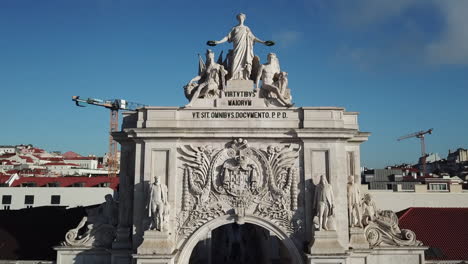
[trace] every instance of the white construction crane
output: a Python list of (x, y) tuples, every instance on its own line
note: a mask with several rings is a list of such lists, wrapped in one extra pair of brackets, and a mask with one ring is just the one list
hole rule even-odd
[(115, 99), (103, 100), (94, 98), (90, 98), (82, 99), (78, 96), (72, 96), (72, 100), (76, 103), (77, 106), (84, 107), (87, 105), (92, 105), (101, 106), (110, 109), (110, 126), (109, 147), (108, 160), (107, 164), (108, 168), (108, 173), (109, 177), (116, 177), (117, 172), (118, 168), (117, 145), (112, 136), (112, 132), (118, 131), (118, 121), (119, 123), (118, 112), (120, 110), (135, 110), (139, 107), (143, 107), (144, 105), (127, 101), (122, 99)]
[(432, 134), (433, 129), (432, 128), (425, 131), (421, 131), (410, 134), (409, 135), (403, 136), (397, 139), (399, 141), (409, 138), (415, 137), (420, 139), (421, 145), (421, 156), (423, 164), (423, 173), (425, 176), (426, 172), (426, 151), (425, 142), (424, 137), (425, 139), (425, 134)]

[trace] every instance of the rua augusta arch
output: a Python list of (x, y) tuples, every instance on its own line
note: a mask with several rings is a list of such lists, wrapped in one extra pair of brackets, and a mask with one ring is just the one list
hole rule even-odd
[[(145, 263), (189, 264), (191, 255), (197, 243), (222, 226), (235, 225), (234, 231), (225, 234), (224, 241), (232, 241), (232, 259), (247, 247), (239, 246), (240, 241), (260, 252), (271, 250), (273, 246), (257, 247), (240, 238), (236, 227), (249, 224), (263, 228), (257, 235), (269, 234), (280, 239), (293, 263), (409, 263), (424, 263), (424, 248), (411, 230), (400, 229), (394, 212), (378, 208), (371, 196), (360, 191), (360, 144), (366, 141), (370, 134), (359, 130), (358, 113), (348, 111), (340, 107), (295, 107), (288, 79), (290, 75), (280, 66), (280, 56), (274, 53), (274, 42), (260, 40), (244, 22), (248, 16), (239, 14), (239, 24), (233, 27), (227, 36), (218, 41), (208, 41), (207, 45), (225, 45), (228, 49), (225, 55), (219, 54), (217, 60), (213, 51), (207, 50), (205, 59), (198, 58), (198, 74), (179, 89), (187, 98), (187, 105), (179, 107), (148, 106), (124, 113), (122, 131), (112, 133), (121, 146), (120, 189), (118, 203), (118, 223), (114, 225), (83, 220), (78, 227), (71, 230), (64, 244), (56, 248), (59, 263), (110, 263), (114, 264)], [(267, 58), (260, 58), (254, 54), (254, 43), (264, 43), (271, 52)], [(280, 255), (273, 252), (267, 252), (271, 262), (279, 261)], [(270, 243), (277, 243), (257, 236), (254, 231), (248, 237)], [(88, 241), (103, 241), (97, 244)]]

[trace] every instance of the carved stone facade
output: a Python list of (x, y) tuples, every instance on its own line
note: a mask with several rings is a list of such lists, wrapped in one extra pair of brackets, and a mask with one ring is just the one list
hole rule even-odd
[[(369, 133), (359, 131), (358, 114), (339, 107), (294, 107), (286, 73), (281, 71), (276, 55), (270, 54), (267, 63), (262, 65), (259, 58), (253, 54), (253, 42), (259, 42), (271, 46), (274, 42), (258, 40), (243, 23), (247, 16), (239, 14), (239, 24), (221, 41), (208, 41), (209, 46), (233, 41), (233, 50), (215, 64), (213, 52), (208, 52), (207, 63), (201, 61), (199, 74), (185, 86), (185, 93), (190, 103), (183, 107), (143, 107), (134, 112), (124, 113), (122, 131), (113, 133), (113, 137), (121, 144), (122, 152), (120, 178), (120, 205), (119, 221), (111, 250), (102, 250), (101, 254), (110, 254), (109, 263), (115, 264), (142, 263), (190, 264), (210, 262), (196, 262), (192, 257), (202, 247), (209, 252), (216, 250), (210, 241), (217, 228), (229, 225), (225, 230), (236, 230), (239, 225), (248, 224), (247, 230), (259, 230), (257, 239), (260, 251), (270, 251), (272, 247), (280, 248), (283, 255), (259, 254), (262, 260), (248, 263), (349, 263), (398, 263), (419, 264), (424, 262), (423, 250), (410, 231), (400, 230), (394, 214), (376, 210), (371, 204), (362, 210), (366, 229), (349, 223), (348, 188), (348, 175), (358, 175), (360, 166), (360, 144), (367, 140)], [(162, 186), (167, 186), (167, 196), (163, 199), (166, 210), (148, 213), (151, 190), (156, 178)], [(78, 251), (69, 245), (58, 249), (59, 263), (71, 263), (60, 257)], [(151, 217), (163, 211), (161, 220), (167, 228), (151, 228)], [(322, 215), (322, 223), (334, 223), (318, 231), (314, 226), (314, 216)], [(242, 239), (233, 232), (232, 251), (234, 256)], [(322, 206), (316, 206), (317, 202), (323, 202)]]
[(245, 214), (258, 216), (267, 219), (281, 227), (286, 233), (291, 234), (298, 230), (300, 226), (296, 224), (304, 221), (304, 217), (293, 213), (297, 210), (298, 188), (298, 161), (300, 146), (296, 144), (282, 145), (270, 145), (263, 149), (251, 147), (246, 139), (239, 138), (228, 143), (226, 148), (216, 149), (212, 145), (198, 146), (189, 145), (178, 148), (184, 171), (182, 202), (182, 210), (177, 217), (178, 221), (177, 235), (179, 240), (189, 235), (201, 225), (221, 215), (230, 214), (234, 215), (237, 223), (242, 224)]

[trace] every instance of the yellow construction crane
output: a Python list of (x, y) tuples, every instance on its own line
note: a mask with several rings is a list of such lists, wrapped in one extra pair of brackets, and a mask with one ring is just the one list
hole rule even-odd
[(432, 128), (425, 131), (421, 131), (417, 132), (404, 136), (401, 137), (396, 140), (400, 141), (409, 138), (415, 137), (420, 139), (421, 145), (421, 155), (423, 166), (423, 174), (426, 175), (426, 152), (425, 141), (424, 139), (426, 134), (432, 134), (433, 129)]
[(108, 160), (107, 164), (108, 168), (108, 173), (109, 177), (116, 177), (118, 166), (117, 148), (117, 144), (113, 138), (111, 133), (118, 130), (118, 124), (119, 120), (118, 111), (121, 110), (135, 110), (139, 107), (143, 107), (144, 105), (127, 101), (122, 99), (115, 99), (103, 100), (94, 98), (90, 98), (82, 99), (78, 96), (72, 96), (72, 100), (76, 103), (77, 106), (84, 107), (87, 105), (92, 105), (101, 106), (110, 109), (110, 126), (109, 147)]

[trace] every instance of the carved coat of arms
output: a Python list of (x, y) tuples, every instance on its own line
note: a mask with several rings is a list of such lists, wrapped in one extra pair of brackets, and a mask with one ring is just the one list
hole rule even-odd
[(250, 147), (247, 140), (237, 139), (223, 149), (215, 149), (211, 146), (198, 146), (186, 145), (179, 148), (180, 158), (183, 163), (184, 178), (182, 196), (182, 211), (179, 215), (179, 235), (186, 235), (204, 223), (221, 215), (225, 215), (229, 210), (234, 209), (235, 214), (247, 214), (256, 215), (268, 219), (282, 227), (288, 232), (293, 232), (293, 215), (297, 215), (298, 186), (297, 163), (300, 147), (286, 146), (269, 146), (265, 149)]
[(237, 196), (243, 196), (249, 194), (254, 194), (258, 193), (259, 181), (259, 171), (256, 165), (245, 156), (238, 156), (238, 157), (228, 160), (223, 164), (222, 171), (222, 186), (230, 195)]

